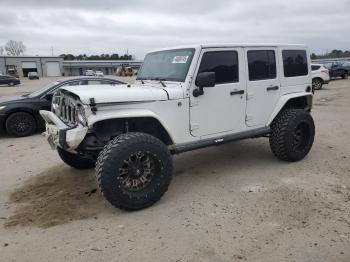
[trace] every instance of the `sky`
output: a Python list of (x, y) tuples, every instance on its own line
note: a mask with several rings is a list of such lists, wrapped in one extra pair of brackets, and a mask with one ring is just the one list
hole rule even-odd
[(336, 49), (350, 50), (350, 0), (337, 0), (333, 2), (329, 0), (206, 0), (199, 1), (181, 0), (164, 1), (160, 0), (77, 0), (73, 1), (67, 0), (54, 1), (48, 0), (0, 0), (0, 46), (5, 44), (7, 40), (22, 40), (27, 48), (25, 55), (51, 55), (51, 46), (55, 55), (66, 53), (77, 54), (85, 53), (89, 55), (93, 54), (112, 53), (124, 54), (128, 51), (137, 59), (143, 59), (146, 52), (154, 49), (178, 45), (202, 43), (299, 43), (308, 45), (311, 51), (319, 54)]

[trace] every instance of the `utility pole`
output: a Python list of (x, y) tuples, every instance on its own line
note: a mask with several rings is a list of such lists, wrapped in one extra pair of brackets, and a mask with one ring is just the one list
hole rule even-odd
[(54, 56), (54, 50), (52, 45), (51, 48), (51, 56)]

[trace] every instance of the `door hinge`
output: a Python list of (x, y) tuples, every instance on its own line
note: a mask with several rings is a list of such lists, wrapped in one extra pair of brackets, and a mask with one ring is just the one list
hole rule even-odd
[(253, 93), (249, 93), (247, 92), (246, 96), (246, 100), (249, 100), (253, 98), (254, 96), (254, 94)]
[(251, 115), (246, 115), (245, 120), (245, 121), (249, 121), (253, 119), (253, 116)]
[(198, 106), (199, 102), (195, 100), (196, 101), (191, 101), (190, 103), (190, 107), (197, 106)]
[(190, 130), (193, 131), (199, 129), (199, 124), (191, 124), (190, 126)]

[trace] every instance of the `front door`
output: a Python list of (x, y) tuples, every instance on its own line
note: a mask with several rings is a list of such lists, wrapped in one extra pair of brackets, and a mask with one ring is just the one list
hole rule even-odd
[(243, 48), (216, 48), (214, 49), (203, 49), (196, 70), (195, 76), (201, 72), (215, 72), (216, 80), (214, 87), (204, 88), (204, 94), (197, 97), (192, 96), (193, 90), (197, 88), (195, 81), (192, 81), (190, 99), (190, 126), (192, 135), (198, 137), (208, 136), (233, 130), (240, 131), (244, 128), (245, 106), (245, 91), (244, 65)]
[(280, 96), (280, 87), (278, 67), (277, 48), (268, 48), (245, 48), (245, 52), (247, 61), (247, 97), (246, 120), (246, 124), (251, 127), (254, 126), (258, 127), (266, 124)]

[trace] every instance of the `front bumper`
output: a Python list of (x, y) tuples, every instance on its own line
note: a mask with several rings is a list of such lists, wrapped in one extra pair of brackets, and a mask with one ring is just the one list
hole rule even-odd
[(39, 110), (40, 114), (46, 122), (46, 130), (43, 134), (48, 140), (52, 148), (59, 147), (68, 151), (74, 151), (79, 145), (83, 140), (86, 135), (88, 128), (81, 125), (78, 125), (73, 127), (69, 127), (52, 112), (43, 110)]

